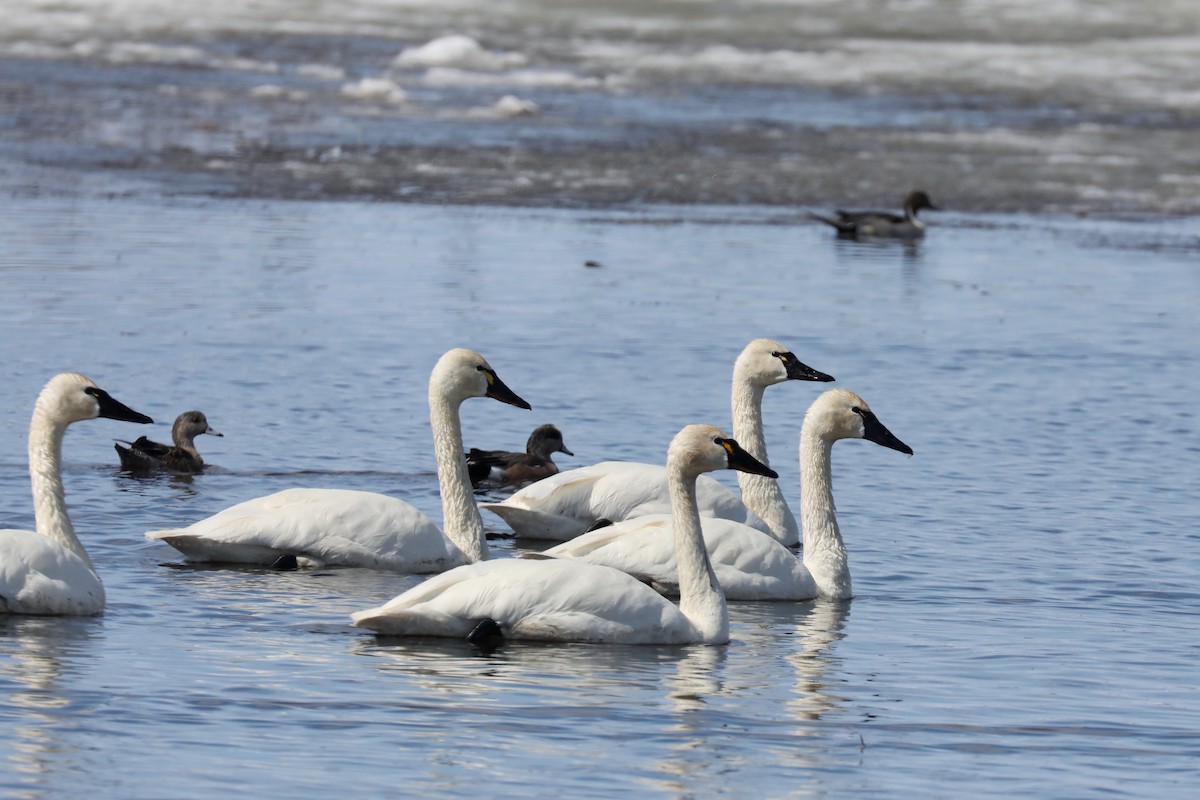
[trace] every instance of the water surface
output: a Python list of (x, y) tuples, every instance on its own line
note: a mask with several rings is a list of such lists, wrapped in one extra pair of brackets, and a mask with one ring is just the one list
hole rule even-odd
[[(0, 406), (0, 527), (32, 527), (24, 449), (32, 398), (54, 371), (77, 368), (158, 423), (149, 429), (103, 420), (74, 425), (64, 444), (71, 514), (109, 589), (109, 611), (102, 619), (9, 619), (0, 626), (0, 788), (12, 797), (324, 796), (350, 788), (356, 796), (488, 793), (666, 797), (756, 793), (766, 796), (1191, 796), (1198, 776), (1196, 530), (1197, 387), (1195, 223), (946, 215), (927, 241), (910, 249), (839, 243), (814, 226), (781, 224), (778, 212), (758, 207), (579, 212), (359, 203), (112, 198), (81, 194), (16, 198), (1, 223), (0, 355), (9, 376)], [(361, 569), (288, 573), (187, 567), (169, 547), (143, 541), (143, 531), (189, 522), (246, 498), (301, 484), (391, 492), (440, 520), (424, 386), (437, 355), (453, 345), (477, 347), (534, 411), (478, 400), (463, 406), (467, 445), (517, 447), (537, 423), (557, 423), (581, 465), (612, 457), (659, 461), (677, 428), (700, 420), (727, 426), (731, 363), (750, 337), (778, 337), (808, 363), (861, 393), (915, 457), (852, 441), (834, 449), (835, 490), (857, 591), (851, 603), (735, 604), (732, 643), (715, 649), (513, 645), (485, 656), (458, 642), (380, 640), (347, 626), (349, 613), (382, 602), (420, 579)], [(166, 437), (175, 414), (195, 406), (226, 436), (199, 442), (213, 470), (192, 480), (137, 480), (117, 474), (113, 438)], [(796, 448), (802, 415), (820, 387), (794, 383), (767, 391), (768, 447), (791, 503), (798, 497)], [(515, 552), (502, 521), (488, 516), (496, 558)]]

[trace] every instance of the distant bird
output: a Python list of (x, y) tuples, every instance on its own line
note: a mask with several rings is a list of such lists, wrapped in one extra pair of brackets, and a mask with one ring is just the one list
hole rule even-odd
[(528, 438), (525, 452), (490, 451), (471, 448), (466, 455), (468, 469), (472, 485), (477, 487), (486, 481), (503, 485), (520, 485), (538, 480), (560, 472), (551, 458), (552, 453), (560, 452), (570, 456), (575, 454), (564, 445), (562, 434), (554, 425), (546, 424), (536, 428)]
[(921, 209), (939, 210), (924, 191), (912, 191), (905, 198), (903, 216), (883, 211), (857, 211), (837, 210), (835, 219), (810, 212), (809, 217), (833, 226), (841, 237), (866, 239), (885, 238), (909, 240), (924, 237), (925, 225), (916, 216)]
[(195, 437), (204, 434), (220, 436), (224, 435), (211, 428), (203, 412), (192, 410), (179, 415), (172, 426), (172, 446), (152, 441), (143, 436), (131, 443), (123, 442), (129, 447), (123, 447), (120, 443), (113, 445), (120, 458), (121, 470), (141, 474), (162, 471), (193, 474), (203, 471), (205, 464), (194, 444)]

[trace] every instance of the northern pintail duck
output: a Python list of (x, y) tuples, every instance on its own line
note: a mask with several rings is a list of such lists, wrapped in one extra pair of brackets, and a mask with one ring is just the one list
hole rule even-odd
[(472, 448), (466, 455), (471, 482), (476, 488), (485, 482), (497, 483), (501, 485), (520, 485), (538, 480), (560, 472), (550, 457), (553, 453), (560, 452), (571, 456), (575, 454), (564, 445), (562, 434), (554, 425), (546, 424), (538, 427), (529, 435), (525, 452), (489, 451)]
[(114, 446), (120, 458), (122, 470), (135, 473), (145, 473), (159, 471), (169, 471), (183, 473), (200, 473), (205, 465), (194, 443), (195, 436), (204, 434), (224, 436), (210, 426), (204, 414), (199, 411), (188, 411), (178, 416), (173, 425), (171, 446), (152, 441), (143, 436), (124, 447), (119, 443)]
[(836, 217), (828, 217), (813, 213), (808, 214), (810, 218), (826, 223), (837, 229), (839, 236), (854, 238), (877, 238), (914, 239), (923, 237), (925, 233), (925, 225), (917, 217), (919, 211), (923, 209), (938, 210), (926, 192), (917, 190), (909, 193), (905, 199), (903, 216), (884, 211), (858, 211), (836, 210)]

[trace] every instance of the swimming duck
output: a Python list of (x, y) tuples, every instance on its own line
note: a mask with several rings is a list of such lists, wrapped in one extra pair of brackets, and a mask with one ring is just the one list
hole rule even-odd
[(837, 210), (836, 219), (809, 212), (810, 218), (826, 223), (837, 229), (839, 236), (866, 239), (877, 238), (914, 239), (923, 237), (925, 233), (925, 225), (917, 217), (918, 212), (923, 209), (938, 210), (926, 192), (917, 190), (909, 193), (905, 199), (903, 216), (881, 211), (855, 211)]
[(122, 470), (134, 473), (147, 473), (161, 470), (192, 474), (201, 472), (205, 465), (194, 443), (195, 436), (206, 434), (222, 437), (223, 435), (211, 427), (202, 412), (193, 410), (183, 413), (176, 418), (172, 430), (172, 447), (153, 441), (144, 436), (131, 443), (125, 442), (128, 448), (119, 443), (114, 445), (120, 459)]
[(0, 614), (71, 615), (97, 615), (104, 612), (105, 590), (68, 514), (62, 477), (62, 444), (67, 427), (74, 422), (101, 417), (142, 424), (152, 423), (152, 419), (118, 402), (88, 378), (78, 373), (61, 373), (50, 380), (38, 396), (29, 429), (28, 452), (36, 530), (0, 530)]
[(551, 458), (552, 453), (560, 452), (574, 457), (574, 453), (565, 446), (561, 432), (554, 425), (547, 424), (536, 427), (528, 438), (525, 452), (491, 451), (472, 448), (466, 455), (469, 474), (473, 486), (478, 487), (485, 482), (507, 485), (520, 485), (538, 480), (560, 472)]

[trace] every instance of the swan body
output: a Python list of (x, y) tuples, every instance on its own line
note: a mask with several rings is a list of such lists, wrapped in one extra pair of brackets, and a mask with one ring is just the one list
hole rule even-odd
[(304, 566), (354, 566), (418, 573), (435, 572), (465, 562), (464, 555), (423, 512), (401, 500), (377, 493), (355, 490), (296, 488), (245, 501), (180, 530), (147, 532), (147, 538), (160, 540), (180, 551), (188, 561), (271, 566), (285, 555), (296, 555)]
[(88, 378), (77, 373), (62, 373), (49, 380), (37, 399), (31, 421), (28, 450), (36, 530), (0, 530), (0, 613), (47, 615), (98, 615), (105, 609), (104, 587), (75, 531), (67, 511), (61, 471), (61, 446), (67, 426), (74, 422), (101, 417), (146, 424), (153, 420), (119, 403)]
[[(714, 571), (727, 599), (732, 601), (805, 599), (817, 596), (816, 584), (792, 551), (761, 530), (727, 519), (701, 517), (701, 526)], [(626, 520), (591, 531), (539, 553), (527, 554), (533, 558), (577, 559), (618, 569), (646, 582), (665, 595), (675, 596), (678, 585), (672, 543), (673, 536), (672, 517), (668, 514), (651, 514)]]
[(358, 566), (419, 573), (434, 572), (488, 558), (482, 520), (477, 509), (463, 456), (459, 406), (470, 397), (489, 397), (526, 409), (530, 406), (503, 383), (481, 355), (470, 350), (454, 349), (442, 356), (432, 372), (429, 387), (429, 403), (445, 528), (444, 533), (420, 511), (401, 500), (377, 493), (321, 488), (296, 488), (241, 503), (182, 529), (147, 531), (147, 539), (163, 541), (178, 549), (188, 560), (269, 565), (284, 557), (295, 557), (300, 565)]
[(750, 469), (772, 473), (712, 426), (694, 425), (684, 428), (672, 442), (667, 455), (675, 533), (674, 546), (680, 582), (680, 603), (677, 607), (643, 583), (619, 570), (576, 561), (507, 559), (464, 566), (433, 577), (381, 606), (352, 614), (353, 624), (386, 635), (412, 635), (466, 637), (483, 623), (492, 622), (507, 639), (598, 642), (633, 644), (727, 643), (729, 630), (725, 599), (710, 566), (701, 536), (694, 487), (700, 472), (721, 468)]
[(119, 457), (122, 470), (137, 474), (144, 474), (163, 470), (177, 473), (194, 474), (203, 471), (205, 464), (194, 442), (196, 436), (206, 434), (219, 437), (224, 436), (210, 426), (205, 415), (199, 411), (187, 411), (177, 417), (172, 428), (172, 445), (168, 446), (151, 440), (143, 436), (124, 447), (119, 443), (113, 445)]
[[(480, 504), (502, 518), (519, 536), (561, 542), (576, 537), (600, 519), (620, 521), (643, 515), (670, 512), (667, 473), (663, 466), (633, 462), (610, 461), (559, 473), (524, 488), (503, 501)], [(789, 380), (832, 381), (832, 377), (808, 367), (777, 341), (757, 338), (745, 347), (734, 364), (732, 388), (733, 435), (756, 460), (768, 465), (760, 404), (766, 387)], [(759, 475), (738, 473), (741, 497), (706, 475), (696, 485), (701, 516), (734, 520), (765, 531), (787, 546), (799, 543), (799, 528), (775, 480)]]
[(925, 225), (917, 216), (921, 209), (939, 210), (924, 191), (912, 191), (905, 197), (903, 216), (881, 211), (855, 211), (837, 210), (835, 218), (812, 213), (807, 215), (812, 219), (826, 223), (837, 230), (839, 237), (870, 239), (894, 239), (909, 240), (921, 238), (925, 233)]
[(491, 451), (472, 448), (467, 454), (467, 464), (472, 484), (477, 487), (486, 482), (502, 485), (520, 485), (539, 480), (559, 472), (559, 467), (552, 461), (552, 454), (557, 451), (574, 457), (573, 452), (566, 447), (561, 432), (555, 425), (546, 424), (535, 428), (528, 438), (525, 452)]
[[(622, 521), (647, 514), (670, 513), (668, 473), (662, 466), (636, 462), (610, 461), (558, 473), (521, 489), (501, 502), (479, 504), (483, 508), (499, 515), (518, 535), (529, 538), (562, 542), (578, 536), (599, 520)], [(701, 476), (695, 487), (701, 515), (732, 519), (768, 532), (766, 524), (743, 504), (736, 494), (711, 477)]]
[[(824, 392), (810, 407), (800, 436), (802, 516), (804, 520), (803, 560), (797, 558), (790, 550), (757, 529), (726, 520), (702, 519), (703, 536), (717, 577), (728, 600), (803, 600), (818, 597), (845, 599), (852, 595), (847, 555), (837, 523), (831, 488), (830, 446), (841, 438), (861, 438), (911, 455), (912, 450), (883, 426), (859, 396), (843, 388)], [(657, 514), (612, 524), (545, 551), (541, 556), (578, 559), (619, 569), (647, 581), (668, 594), (677, 583), (672, 548), (671, 516)]]

